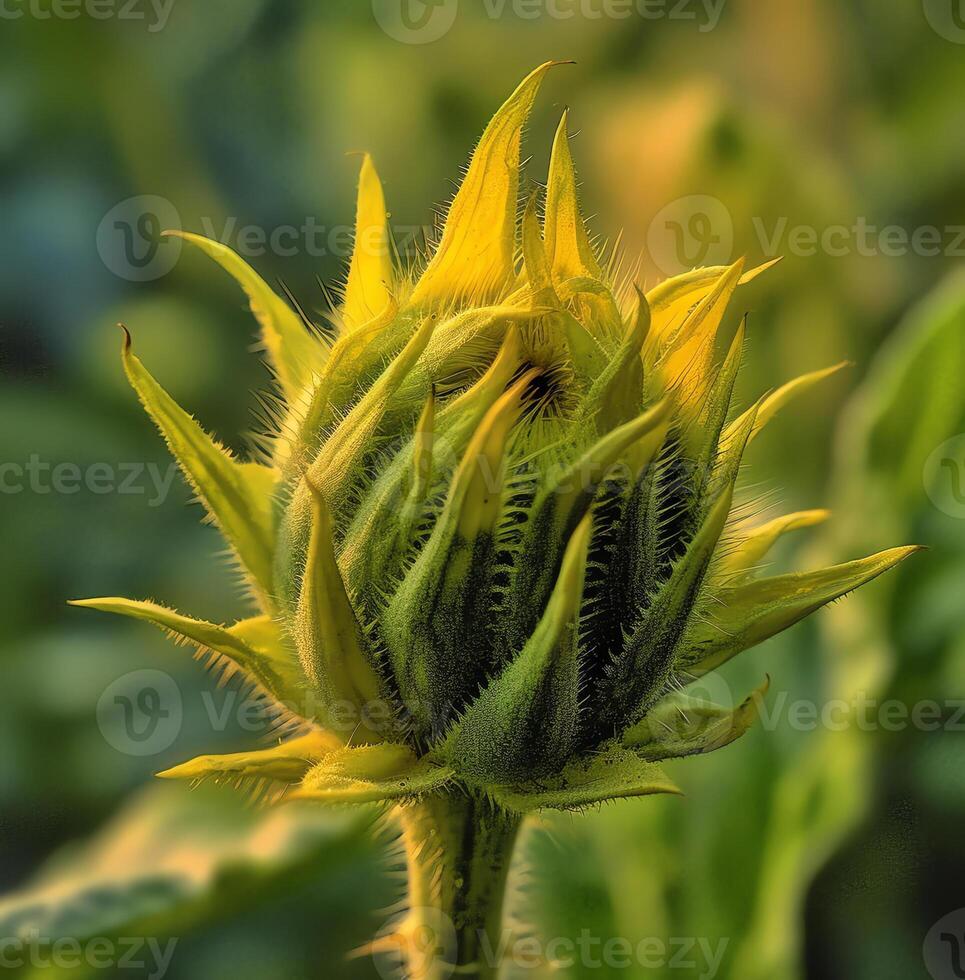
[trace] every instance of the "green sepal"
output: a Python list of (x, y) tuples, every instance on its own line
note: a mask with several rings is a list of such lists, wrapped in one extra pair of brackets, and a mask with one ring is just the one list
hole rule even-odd
[(387, 742), (379, 745), (345, 748), (328, 755), (307, 773), (298, 789), (288, 795), (287, 799), (311, 801), (332, 804), (359, 804), (395, 801), (399, 802), (414, 801), (428, 793), (439, 791), (452, 779), (452, 771), (428, 758), (420, 758), (407, 746)]
[[(340, 561), (350, 588), (370, 597), (369, 611), (374, 616), (380, 609), (378, 595), (400, 577), (402, 563), (416, 539), (424, 514), (424, 500), (414, 500), (416, 488), (412, 478), (413, 461), (420, 452), (418, 430), (408, 445), (392, 459), (359, 506), (346, 535)], [(518, 329), (510, 326), (499, 353), (485, 374), (467, 391), (436, 411), (432, 443), (423, 445), (422, 451), (431, 454), (432, 479), (426, 495), (433, 498), (447, 486), (455, 466), (486, 413), (504, 392), (519, 364), (521, 347)]]
[(520, 549), (522, 554), (540, 554), (540, 561), (520, 561), (512, 585), (505, 625), (511, 643), (519, 646), (531, 632), (550, 595), (566, 543), (589, 509), (600, 486), (611, 469), (624, 457), (636, 470), (646, 466), (660, 449), (666, 436), (666, 423), (672, 407), (669, 400), (665, 400), (599, 439), (572, 464), (556, 474), (542, 487), (529, 511)]
[(350, 488), (358, 477), (366, 454), (371, 452), (375, 433), (393, 397), (426, 348), (436, 326), (435, 316), (426, 316), (405, 346), (327, 438), (308, 470), (308, 479), (324, 493), (335, 511), (340, 509)]
[(694, 453), (694, 463), (688, 487), (694, 501), (699, 505), (705, 495), (720, 454), (726, 449), (724, 427), (731, 406), (742, 357), (746, 325), (746, 320), (738, 329), (722, 366), (708, 394), (707, 402), (699, 425), (688, 427), (684, 433), (685, 441), (691, 446)]
[(916, 546), (891, 549), (867, 558), (815, 571), (789, 574), (756, 580), (719, 594), (718, 601), (706, 611), (706, 616), (691, 623), (681, 641), (678, 665), (688, 676), (698, 677), (722, 665), (743, 651), (781, 632), (822, 607), (867, 583), (922, 549)]
[(102, 611), (148, 622), (163, 630), (179, 642), (187, 642), (196, 646), (201, 654), (209, 652), (225, 657), (251, 682), (256, 683), (281, 704), (297, 710), (304, 696), (304, 680), (298, 668), (297, 656), (285, 641), (279, 628), (271, 617), (260, 616), (240, 621), (228, 627), (188, 617), (153, 602), (110, 597), (71, 601), (70, 605)]
[(487, 651), (489, 635), (484, 625), (491, 617), (494, 602), (493, 581), (497, 524), (502, 511), (505, 458), (509, 436), (522, 408), (522, 396), (537, 372), (529, 371), (493, 404), (474, 434), (453, 477), (445, 503), (431, 535), (385, 609), (381, 625), (402, 697), (421, 737), (431, 738), (442, 734), (473, 693), (490, 668)]
[(657, 765), (642, 760), (637, 754), (616, 744), (612, 744), (602, 749), (577, 756), (558, 774), (535, 782), (494, 788), (491, 793), (496, 802), (508, 810), (524, 814), (546, 809), (573, 811), (610, 800), (662, 794), (682, 795), (681, 791)]
[(579, 620), (587, 558), (593, 528), (592, 515), (585, 516), (567, 547), (557, 582), (544, 614), (533, 634), (517, 657), (487, 686), (466, 711), (441, 751), (454, 770), (483, 785), (531, 777), (558, 770), (571, 753), (577, 737), (579, 708)]
[[(301, 590), (292, 626), (292, 631), (304, 673), (328, 710), (337, 712), (344, 703), (360, 711), (359, 739), (380, 742), (383, 735), (365, 722), (367, 708), (388, 703), (380, 676), (374, 665), (375, 659), (346, 589), (336, 558), (331, 514), (323, 494), (310, 484), (312, 503), (311, 532)], [(317, 718), (323, 726), (330, 724), (332, 719)]]
[(623, 746), (635, 752), (640, 758), (651, 762), (709, 753), (732, 743), (745, 734), (758, 718), (761, 704), (770, 686), (769, 678), (736, 708), (727, 708), (680, 693), (675, 693), (656, 704), (641, 721), (626, 731), (621, 738)]
[(696, 602), (708, 568), (731, 509), (733, 490), (731, 486), (721, 494), (682, 557), (677, 560), (669, 577), (655, 596), (621, 651), (609, 667), (603, 680), (600, 701), (602, 708), (600, 721), (603, 728), (610, 726), (620, 729), (639, 720), (662, 694), (674, 671), (678, 656), (677, 649)]
[(122, 355), (125, 372), (140, 401), (157, 426), (192, 488), (252, 579), (264, 609), (271, 608), (268, 598), (272, 593), (272, 570), (274, 539), (272, 501), (279, 475), (277, 470), (260, 464), (237, 461), (199, 426), (156, 381), (132, 352), (130, 335), (126, 329)]

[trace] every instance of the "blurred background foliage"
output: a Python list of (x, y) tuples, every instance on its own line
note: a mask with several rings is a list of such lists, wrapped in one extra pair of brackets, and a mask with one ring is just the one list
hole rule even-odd
[[(400, 238), (428, 225), (491, 112), (529, 68), (552, 57), (578, 61), (549, 78), (529, 131), (530, 180), (541, 179), (561, 106), (572, 106), (573, 146), (594, 231), (622, 234), (621, 251), (651, 285), (668, 270), (651, 246), (655, 216), (697, 194), (721, 201), (734, 255), (766, 259), (760, 229), (868, 225), (947, 228), (965, 221), (965, 47), (931, 27), (921, 3), (726, 0), (713, 31), (693, 19), (589, 18), (522, 17), (463, 2), (451, 30), (431, 45), (402, 44), (378, 28), (371, 5), (353, 0), (176, 0), (162, 31), (138, 21), (40, 18), (41, 0), (23, 18), (0, 22), (0, 372), (1, 462), (169, 465), (163, 449), (121, 378), (116, 321), (127, 323), (155, 376), (231, 446), (241, 448), (266, 371), (248, 352), (254, 327), (233, 285), (199, 255), (185, 251), (168, 275), (136, 283), (98, 253), (97, 228), (119, 202), (143, 194), (167, 199), (185, 228), (235, 240), (240, 228), (275, 229), (317, 220), (331, 248), (252, 256), (264, 278), (283, 282), (314, 319), (323, 319), (323, 290), (343, 273), (357, 164), (346, 152), (367, 148), (379, 164)], [(849, 359), (855, 367), (792, 408), (758, 441), (748, 468), (748, 498), (774, 508), (835, 507), (834, 524), (778, 553), (777, 566), (841, 559), (915, 540), (932, 551), (732, 666), (711, 693), (737, 699), (771, 673), (773, 718), (726, 752), (676, 768), (688, 798), (624, 802), (581, 817), (548, 819), (532, 836), (517, 909), (544, 936), (727, 940), (718, 977), (882, 980), (926, 977), (920, 947), (931, 924), (963, 903), (965, 790), (961, 735), (949, 730), (795, 730), (781, 704), (864, 696), (908, 704), (965, 697), (965, 510), (929, 460), (965, 427), (965, 286), (959, 254), (864, 254), (852, 245), (845, 254), (792, 254), (739, 299), (752, 316), (743, 401), (802, 371)], [(0, 658), (4, 681), (0, 799), (0, 936), (36, 920), (52, 936), (178, 935), (169, 977), (376, 977), (371, 960), (342, 958), (377, 928), (397, 896), (369, 815), (283, 816), (240, 808), (232, 793), (149, 786), (151, 773), (211, 746), (210, 705), (226, 703), (199, 666), (148, 631), (66, 608), (67, 597), (119, 594), (160, 598), (186, 612), (242, 613), (213, 530), (201, 527), (180, 480), (159, 504), (146, 476), (138, 494), (24, 490), (1, 495)], [(147, 758), (119, 753), (101, 733), (95, 707), (107, 687), (130, 670), (165, 670), (181, 688), (185, 718), (174, 744)], [(707, 976), (706, 967), (627, 969), (629, 976)], [(224, 751), (246, 744), (235, 715), (218, 737)]]

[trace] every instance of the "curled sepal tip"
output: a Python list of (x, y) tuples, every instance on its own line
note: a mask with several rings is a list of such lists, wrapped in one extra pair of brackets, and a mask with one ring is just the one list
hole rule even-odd
[(636, 753), (642, 759), (652, 762), (708, 753), (727, 746), (745, 734), (757, 720), (764, 699), (770, 687), (770, 677), (735, 708), (729, 708), (688, 696), (684, 693), (675, 693), (657, 704), (640, 722), (624, 733), (621, 743)]

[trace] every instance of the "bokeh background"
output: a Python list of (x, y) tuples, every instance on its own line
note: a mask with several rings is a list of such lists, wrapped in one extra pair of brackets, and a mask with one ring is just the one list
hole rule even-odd
[[(267, 372), (250, 350), (255, 328), (234, 285), (199, 254), (153, 243), (160, 222), (222, 238), (323, 323), (327, 288), (345, 271), (359, 149), (372, 152), (383, 177), (401, 250), (411, 253), (495, 107), (529, 69), (550, 58), (577, 61), (548, 77), (528, 133), (529, 181), (542, 178), (560, 109), (568, 105), (587, 212), (649, 285), (688, 264), (785, 255), (784, 263), (743, 291), (731, 317), (752, 313), (742, 403), (794, 375), (846, 359), (854, 366), (790, 408), (755, 445), (746, 481), (773, 508), (834, 507), (835, 522), (784, 547), (776, 567), (842, 560), (912, 540), (931, 552), (735, 663), (711, 693), (736, 698), (771, 674), (773, 719), (724, 752), (674, 768), (687, 798), (622, 802), (582, 816), (550, 818), (532, 834), (518, 911), (545, 936), (656, 939), (653, 955), (618, 972), (624, 976), (884, 980), (962, 977), (934, 925), (965, 931), (965, 786), (965, 551), (965, 273), (965, 14), (955, 0), (623, 3), (412, 0), (406, 19), (399, 0), (177, 0), (161, 6), (4, 0), (0, 29), (0, 432), (2, 557), (0, 565), (0, 809), (0, 939), (35, 927), (42, 937), (176, 937), (168, 978), (377, 978), (371, 959), (343, 957), (380, 927), (398, 893), (369, 813), (301, 817), (241, 807), (231, 792), (151, 784), (151, 773), (193, 754), (251, 744), (237, 700), (152, 630), (65, 606), (68, 597), (117, 594), (157, 598), (186, 612), (231, 619), (245, 612), (207, 528), (122, 378), (117, 321), (130, 326), (142, 358), (175, 396), (232, 447), (242, 449)], [(171, 733), (136, 755), (110, 710), (147, 669), (168, 675), (183, 713)], [(871, 724), (832, 725), (794, 721), (792, 705), (872, 699)], [(881, 723), (883, 703), (938, 705), (931, 724)], [(64, 975), (151, 976), (150, 968), (65, 968)], [(57, 971), (28, 962), (18, 974), (51, 977)], [(585, 967), (564, 976), (611, 975)]]

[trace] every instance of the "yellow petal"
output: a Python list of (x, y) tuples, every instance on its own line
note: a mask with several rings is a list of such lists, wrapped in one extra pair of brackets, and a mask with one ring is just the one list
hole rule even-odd
[[(652, 342), (657, 349), (682, 321), (693, 306), (708, 295), (717, 283), (728, 271), (723, 265), (699, 268), (664, 281), (646, 294), (653, 314)], [(781, 261), (779, 257), (742, 274), (738, 284), (746, 285)]]
[(576, 174), (569, 146), (568, 127), (568, 112), (564, 112), (556, 134), (549, 167), (544, 233), (546, 248), (554, 278), (558, 282), (575, 277), (602, 279), (603, 275), (588, 237), (578, 201)]
[(453, 302), (470, 298), (477, 303), (495, 299), (511, 280), (514, 272), (521, 134), (544, 75), (556, 63), (548, 62), (530, 74), (501, 108), (487, 127), (475, 151), (464, 179), (450, 207), (439, 246), (412, 294), (411, 303)]
[[(697, 409), (712, 379), (711, 367), (716, 339), (725, 311), (741, 277), (744, 262), (741, 258), (718, 279), (711, 291), (703, 298), (666, 341), (667, 349), (661, 360), (661, 368), (668, 385), (677, 388), (683, 408)], [(652, 340), (656, 335), (651, 327), (647, 349), (652, 350)]]
[(344, 321), (349, 330), (357, 329), (382, 312), (390, 300), (394, 279), (390, 235), (387, 223), (387, 210), (382, 186), (369, 154), (364, 154), (359, 179), (354, 249), (348, 274), (343, 312)]

